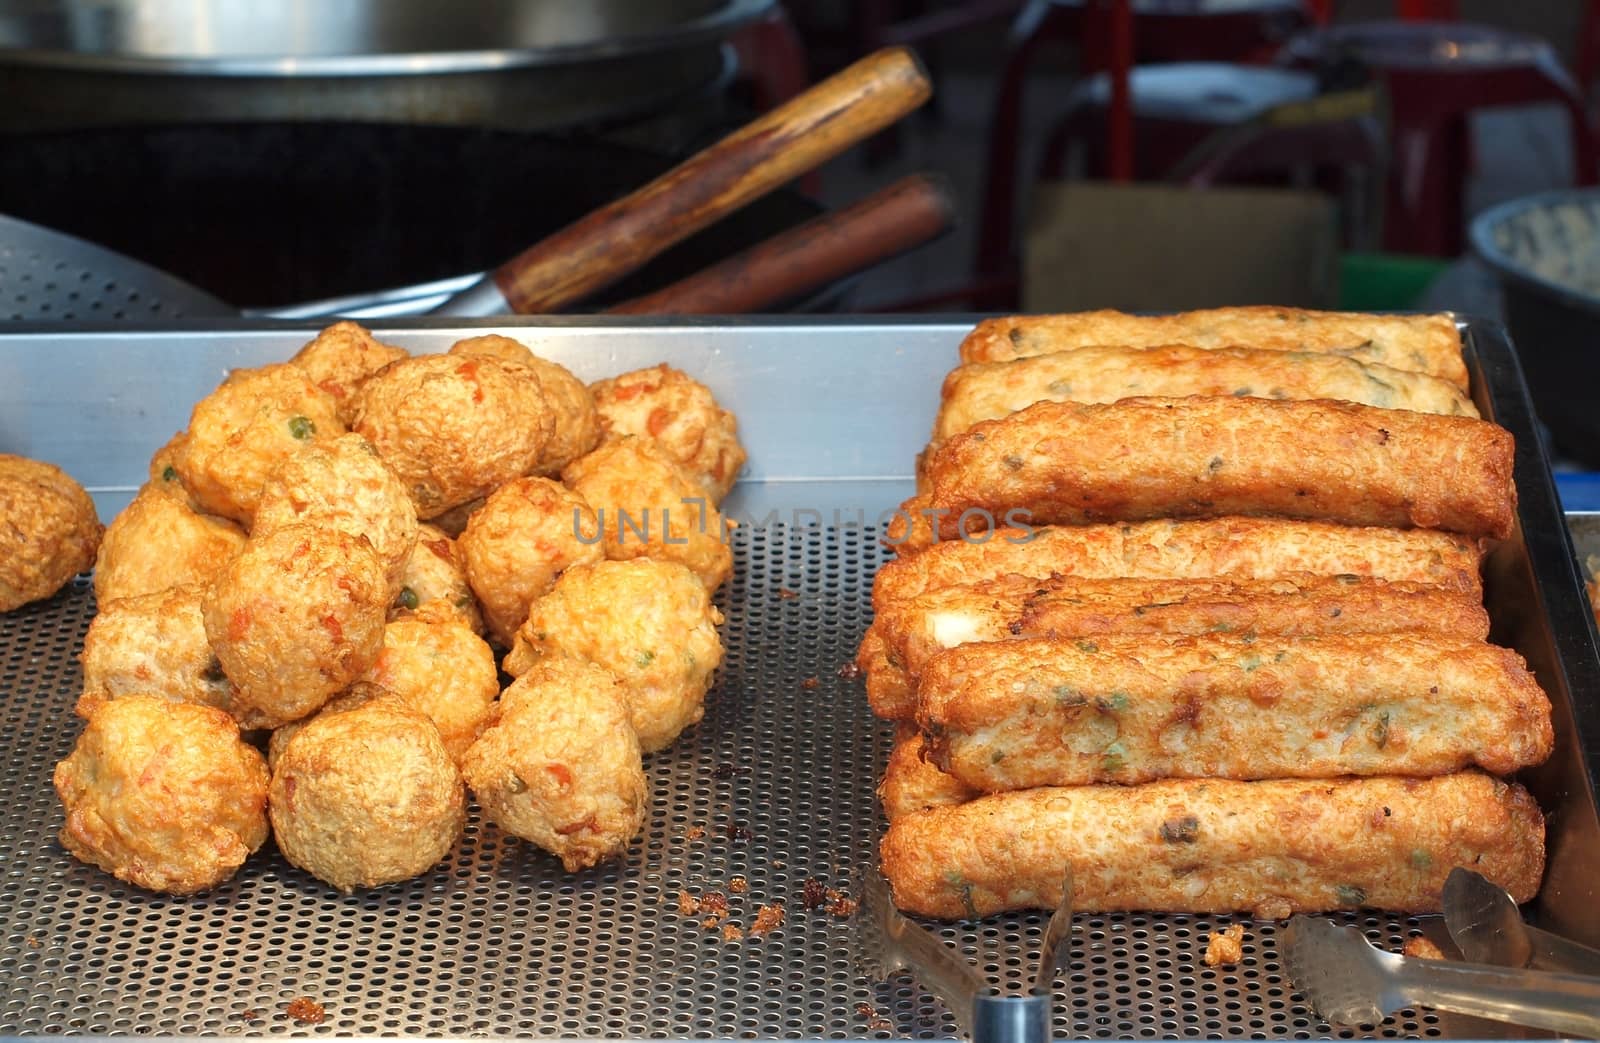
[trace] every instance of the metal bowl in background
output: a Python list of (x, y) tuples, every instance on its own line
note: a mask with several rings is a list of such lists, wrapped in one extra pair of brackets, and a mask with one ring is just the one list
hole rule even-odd
[(725, 69), (724, 42), (738, 27), (770, 10), (775, 0), (357, 0), (286, 0), (280, 3), (243, 3), (231, 0), (0, 0), (0, 130), (181, 122), (340, 120), (467, 124), (526, 129), (596, 125), (663, 109), (717, 81)]
[(1516, 344), (1541, 421), (1548, 427), (1560, 453), (1592, 467), (1600, 467), (1600, 189), (1573, 189), (1549, 192), (1514, 200), (1485, 211), (1471, 225), (1472, 248), (1497, 275), (1503, 289), (1505, 322)]

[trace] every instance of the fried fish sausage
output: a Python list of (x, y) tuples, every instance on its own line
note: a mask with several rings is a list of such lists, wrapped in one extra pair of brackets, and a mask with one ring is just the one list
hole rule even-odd
[(986, 791), (1107, 782), (1131, 784), (1166, 778), (1313, 778), (1346, 775), (1439, 775), (1474, 767), (1504, 774), (1545, 761), (1553, 744), (1550, 702), (1515, 652), (1473, 639), (1414, 633), (1286, 638), (1278, 635), (1220, 634), (1189, 638), (1103, 637), (1092, 640), (1040, 638), (958, 646), (931, 659), (917, 689), (917, 722), (929, 738), (927, 756), (967, 786)]
[(1481, 596), (1480, 567), (1485, 549), (1479, 541), (1448, 533), (1242, 517), (1203, 520), (1157, 520), (1146, 523), (994, 530), (970, 541), (944, 541), (921, 553), (886, 563), (876, 576), (872, 600), (877, 613), (929, 590), (1016, 574), (1043, 578), (1055, 574), (1093, 578), (1188, 578), (1225, 576), (1238, 579), (1269, 578), (1295, 572), (1334, 575), (1350, 574), (1439, 585)]
[(1344, 908), (1370, 907), (1409, 913), (1438, 912), (1443, 881), (1453, 866), (1471, 866), (1524, 902), (1532, 898), (1540, 884), (1544, 859), (1543, 817), (1525, 789), (1472, 771), (1429, 779), (1387, 777), (1329, 780), (1179, 780), (1142, 785), (1047, 788), (992, 795), (963, 804), (916, 813), (892, 823), (881, 844), (881, 864), (897, 905), (906, 912), (948, 919), (985, 916), (1005, 910), (1051, 908), (1059, 901), (1063, 864), (1073, 868), (1075, 909), (1083, 912), (1138, 911), (1248, 914), (1264, 920)]
[(998, 361), (1096, 345), (1151, 346), (1185, 344), (1207, 349), (1243, 346), (1266, 350), (1309, 352), (1339, 355), (1363, 362), (1432, 375), (1466, 390), (1469, 382), (1457, 329), (1448, 314), (1399, 316), (1324, 312), (1268, 306), (1210, 309), (1160, 316), (1137, 316), (1109, 310), (1057, 315), (1007, 317), (984, 320), (964, 340), (959, 350), (963, 363)]
[(898, 687), (881, 677), (875, 687), (881, 692), (872, 705), (878, 715), (900, 720), (912, 711), (910, 700), (894, 700), (890, 693), (913, 687), (933, 655), (962, 644), (1035, 637), (1090, 638), (1107, 635), (1195, 636), (1223, 632), (1296, 635), (1417, 631), (1480, 640), (1487, 637), (1490, 622), (1478, 596), (1428, 584), (1394, 583), (1370, 577), (1292, 574), (1272, 579), (1089, 579), (1057, 576), (1042, 580), (1018, 576), (932, 591), (886, 609), (874, 624), (884, 660), (897, 666)]
[(963, 803), (981, 796), (981, 792), (970, 789), (923, 758), (923, 736), (913, 728), (902, 724), (898, 730), (877, 793), (886, 817), (891, 823), (916, 812)]
[(963, 512), (976, 511), (998, 519), (1018, 507), (1031, 512), (1030, 524), (1081, 523), (1188, 516), (1265, 515), (1365, 525), (1432, 528), (1503, 539), (1511, 533), (1515, 508), (1512, 435), (1491, 422), (1324, 401), (1276, 401), (1249, 397), (1131, 398), (1113, 404), (1039, 403), (1003, 419), (984, 422), (943, 445), (928, 462), (930, 508), (949, 512), (939, 522), (941, 539), (959, 537)]
[(943, 382), (940, 409), (933, 432), (933, 443), (941, 443), (984, 420), (1003, 417), (1040, 401), (1107, 403), (1134, 396), (1230, 396), (1293, 400), (1340, 399), (1376, 407), (1477, 418), (1476, 407), (1460, 388), (1443, 379), (1334, 355), (1246, 348), (1207, 349), (1186, 344), (1144, 348), (1087, 347), (1000, 362), (967, 364), (954, 369)]
[(890, 656), (879, 624), (875, 621), (864, 633), (855, 661), (862, 676), (869, 704), (879, 717), (894, 720), (909, 720), (915, 712), (915, 688), (903, 666)]

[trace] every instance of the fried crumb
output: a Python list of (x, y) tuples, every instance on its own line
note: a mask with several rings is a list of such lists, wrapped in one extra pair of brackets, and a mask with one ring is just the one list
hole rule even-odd
[(686, 890), (680, 890), (677, 898), (678, 912), (685, 917), (696, 915), (700, 910), (700, 903), (698, 899)]
[(758, 907), (756, 917), (749, 930), (750, 937), (758, 937), (777, 929), (783, 925), (785, 914), (784, 904), (780, 899), (768, 904), (763, 904)]
[(865, 1019), (869, 1019), (878, 1015), (876, 1008), (870, 1004), (865, 1002), (859, 1002), (855, 1004), (855, 1011), (858, 1017)]
[(771, 868), (776, 869), (787, 869), (787, 863), (783, 860), (773, 859), (770, 864)]
[(749, 774), (749, 766), (737, 766), (730, 763), (724, 762), (718, 764), (713, 768), (712, 775), (716, 780), (726, 780), (738, 775)]
[(38, 949), (42, 947), (42, 943), (36, 936), (30, 935), (26, 939), (26, 943), (30, 948)]
[(749, 886), (747, 879), (742, 876), (735, 876), (729, 879), (728, 888), (730, 892), (736, 894), (743, 894), (748, 892)]
[(717, 916), (709, 916), (700, 923), (703, 929), (710, 930), (716, 929), (722, 922), (721, 918)]
[(1212, 967), (1236, 964), (1243, 959), (1242, 943), (1244, 932), (1243, 925), (1235, 923), (1222, 931), (1211, 932), (1203, 960), (1206, 965)]
[(1441, 960), (1445, 958), (1441, 949), (1432, 940), (1420, 935), (1408, 937), (1403, 945), (1402, 952), (1405, 957), (1433, 960)]
[(848, 919), (855, 915), (859, 904), (857, 900), (841, 892), (831, 890), (828, 892), (829, 900), (825, 911), (838, 919)]
[(876, 1015), (868, 1020), (868, 1028), (872, 1031), (889, 1031), (893, 1029), (893, 1023), (887, 1018), (880, 1015)]
[(302, 996), (289, 1002), (286, 1008), (286, 1013), (292, 1018), (302, 1024), (319, 1024), (326, 1020), (326, 1011), (322, 1004), (308, 997)]
[(726, 826), (724, 832), (726, 839), (730, 841), (747, 841), (753, 838), (752, 832), (746, 827), (730, 821)]
[(726, 895), (719, 891), (709, 891), (699, 899), (699, 911), (715, 916), (726, 917), (729, 913), (729, 905)]
[(261, 1012), (257, 1009), (251, 1008), (236, 1013), (234, 1016), (237, 1020), (248, 1021), (253, 1021), (261, 1018)]
[(840, 664), (836, 671), (837, 676), (842, 679), (849, 680), (853, 680), (859, 677), (861, 673), (860, 667), (852, 660)]
[(827, 889), (820, 881), (813, 877), (807, 877), (802, 886), (802, 905), (805, 910), (810, 911), (817, 909), (827, 901)]
[(723, 925), (722, 932), (724, 941), (732, 942), (741, 940), (744, 936), (744, 931), (735, 923), (730, 922)]
[(801, 596), (798, 592), (786, 587), (780, 587), (778, 591), (778, 597), (783, 600), (792, 600), (797, 599)]
[(820, 685), (820, 681), (818, 677), (814, 675), (809, 676), (802, 680), (801, 684), (801, 688), (805, 690), (816, 690)]
[(697, 825), (689, 828), (685, 833), (685, 838), (690, 841), (698, 841), (705, 837), (707, 832), (705, 828)]

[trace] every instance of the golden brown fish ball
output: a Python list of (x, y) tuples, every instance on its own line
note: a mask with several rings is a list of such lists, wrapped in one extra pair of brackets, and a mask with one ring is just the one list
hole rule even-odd
[(107, 528), (98, 551), (93, 579), (97, 600), (102, 607), (117, 599), (156, 593), (174, 586), (208, 583), (246, 544), (244, 529), (228, 519), (196, 513), (190, 506), (187, 496), (178, 481), (147, 483)]
[(706, 386), (666, 363), (599, 381), (591, 386), (604, 438), (630, 435), (654, 439), (706, 489), (714, 503), (720, 503), (734, 484), (748, 456), (738, 439), (736, 417), (720, 406)]
[(93, 564), (102, 532), (93, 502), (80, 484), (54, 465), (18, 456), (0, 453), (0, 612), (11, 611), (27, 603), (52, 596), (76, 575), (89, 569)]
[(291, 863), (344, 892), (404, 880), (424, 873), (446, 856), (464, 830), (466, 807), (463, 783), (433, 724), (424, 714), (385, 694), (354, 708), (319, 715), (294, 733), (282, 747), (270, 782), (269, 805), (272, 827), (280, 850)]
[(353, 422), (356, 399), (361, 386), (372, 375), (392, 362), (409, 356), (404, 349), (378, 341), (369, 330), (352, 321), (341, 321), (323, 330), (292, 357), (290, 362), (305, 372), (315, 384), (333, 398), (341, 420), (348, 426)]
[(192, 584), (112, 601), (101, 606), (84, 637), (82, 653), (83, 689), (75, 708), (78, 715), (88, 719), (104, 701), (134, 695), (143, 695), (231, 710), (232, 687), (209, 645), (200, 604), (205, 588)]
[(600, 667), (574, 659), (550, 659), (537, 664), (505, 691), (491, 726), (467, 753), (462, 772), (487, 817), (507, 832), (531, 842), (560, 858), (566, 871), (575, 872), (622, 855), (642, 827), (648, 798), (639, 742), (631, 724), (626, 700), (615, 676)]
[(416, 618), (431, 621), (459, 621), (478, 634), (483, 634), (484, 625), (478, 604), (467, 580), (459, 548), (454, 540), (433, 525), (420, 522), (418, 541), (409, 558), (402, 579), (402, 587), (389, 608), (389, 620)]
[(404, 482), (421, 518), (428, 519), (490, 492), (509, 480), (533, 472), (552, 436), (555, 420), (538, 382), (527, 367), (483, 356), (435, 355), (401, 359), (367, 381), (358, 398), (356, 429), (369, 440)]
[(593, 662), (618, 676), (624, 684), (632, 721), (645, 753), (662, 749), (703, 716), (704, 698), (724, 651), (716, 628), (723, 618), (694, 574), (678, 563), (643, 558), (572, 566), (562, 574), (549, 593), (535, 601), (504, 666), (509, 674), (519, 676), (547, 658), (573, 657)]
[(724, 520), (698, 484), (664, 449), (647, 439), (628, 437), (606, 443), (564, 470), (562, 480), (594, 509), (603, 532), (606, 557), (621, 560), (647, 556), (681, 563), (698, 575), (709, 591), (715, 591), (732, 573), (732, 552), (724, 538)]
[(234, 371), (224, 383), (194, 406), (187, 435), (178, 447), (172, 464), (198, 510), (250, 525), (266, 479), (287, 459), (319, 440), (336, 437), (347, 430), (338, 417), (333, 397), (316, 387), (302, 370), (290, 364), (276, 364), (254, 369)]
[(489, 644), (456, 620), (433, 622), (414, 619), (391, 622), (384, 629), (382, 652), (364, 679), (391, 692), (406, 704), (424, 713), (435, 725), (452, 760), (458, 762), (485, 727), (500, 691), (498, 667)]
[(206, 633), (226, 675), (235, 687), (234, 711), (245, 728), (270, 728), (308, 715), (368, 670), (379, 655), (388, 600), (382, 566), (366, 541), (332, 529), (296, 523), (252, 540), (217, 578), (202, 603)]
[(391, 595), (399, 593), (406, 566), (417, 539), (418, 522), (406, 488), (396, 474), (379, 458), (373, 446), (358, 434), (346, 434), (320, 443), (285, 461), (264, 488), (252, 532), (259, 536), (288, 524), (307, 523), (336, 529), (356, 538), (365, 537), (382, 563)]
[(59, 840), (77, 858), (138, 886), (175, 894), (189, 894), (213, 888), (229, 878), (266, 839), (268, 773), (261, 754), (241, 740), (238, 727), (228, 714), (214, 707), (131, 694), (104, 704), (95, 711), (71, 754), (55, 767), (54, 784), (67, 816)]
[(538, 356), (518, 341), (498, 335), (487, 335), (458, 341), (450, 350), (451, 355), (481, 355), (522, 364), (533, 370), (539, 381), (547, 404), (555, 418), (554, 432), (534, 472), (545, 476), (556, 476), (569, 463), (592, 450), (601, 440), (600, 420), (592, 394), (586, 385), (562, 365)]
[(563, 570), (574, 564), (602, 560), (606, 556), (599, 539), (595, 513), (578, 494), (547, 478), (529, 477), (511, 481), (494, 492), (471, 520), (457, 543), (469, 581), (483, 611), (491, 635), (506, 648), (510, 646), (533, 600), (547, 592)]

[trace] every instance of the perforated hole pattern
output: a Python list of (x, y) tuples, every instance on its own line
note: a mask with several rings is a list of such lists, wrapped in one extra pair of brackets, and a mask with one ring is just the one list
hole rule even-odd
[(127, 284), (103, 270), (99, 271), (26, 245), (0, 240), (0, 320), (85, 321), (153, 321), (180, 317), (186, 313), (180, 302), (159, 299), (160, 290), (153, 281), (149, 286)]
[[(80, 683), (76, 655), (93, 609), (92, 590), (81, 578), (52, 600), (0, 617), (0, 815), (0, 1032), (212, 1034), (218, 1033), (648, 1037), (940, 1037), (956, 1033), (944, 1007), (904, 976), (873, 984), (857, 971), (853, 925), (800, 901), (808, 876), (855, 893), (854, 875), (871, 864), (883, 825), (873, 794), (892, 731), (868, 714), (859, 681), (839, 676), (869, 619), (870, 579), (882, 557), (873, 532), (776, 526), (736, 531), (737, 578), (721, 593), (728, 655), (702, 723), (647, 763), (654, 800), (645, 830), (624, 863), (569, 876), (551, 858), (474, 817), (452, 859), (417, 881), (343, 897), (285, 863), (269, 843), (231, 882), (209, 895), (179, 899), (146, 893), (72, 860), (55, 841), (62, 817), (49, 778), (80, 730), (71, 710)], [(1313, 1037), (1333, 1034), (1285, 986), (1270, 924), (1251, 924), (1242, 964), (1213, 970), (1200, 962), (1208, 934), (1229, 917), (1079, 915), (1069, 968), (1058, 983), (1054, 1031), (1058, 1037)], [(1024, 914), (937, 928), (998, 987), (1020, 992), (1032, 970), (1043, 917)], [(785, 925), (768, 936), (731, 942), (677, 910), (682, 891), (726, 893), (734, 921), (748, 928), (760, 903), (785, 901)], [(1420, 926), (1415, 919), (1351, 916), (1375, 943), (1394, 949)], [(1431, 1015), (1393, 1019), (1365, 1034), (1438, 1036), (1439, 1024)], [(302, 995), (324, 1005), (326, 1021), (304, 1025), (286, 1011)], [(729, 891), (735, 875), (749, 881), (745, 894)]]

